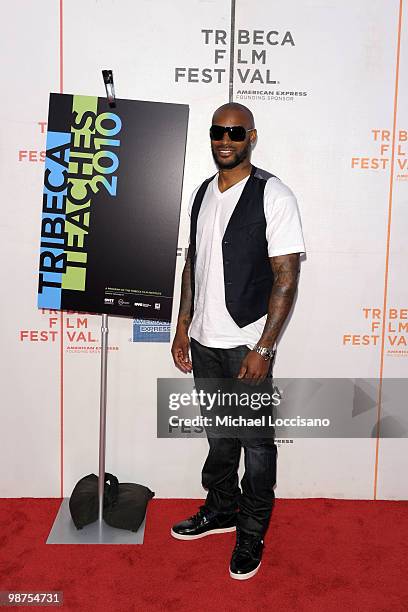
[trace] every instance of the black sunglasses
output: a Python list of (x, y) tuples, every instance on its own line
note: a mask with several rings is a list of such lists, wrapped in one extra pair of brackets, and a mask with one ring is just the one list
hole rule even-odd
[(242, 126), (228, 126), (212, 125), (210, 128), (210, 136), (211, 140), (217, 141), (222, 140), (224, 133), (227, 132), (231, 141), (240, 142), (244, 141), (248, 132), (252, 131), (256, 128), (247, 129)]

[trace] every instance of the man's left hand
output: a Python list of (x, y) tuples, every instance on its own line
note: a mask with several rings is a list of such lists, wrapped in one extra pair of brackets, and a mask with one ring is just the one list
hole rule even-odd
[(270, 366), (270, 360), (266, 360), (256, 352), (251, 350), (243, 360), (237, 378), (252, 385), (259, 385), (264, 381), (268, 373)]

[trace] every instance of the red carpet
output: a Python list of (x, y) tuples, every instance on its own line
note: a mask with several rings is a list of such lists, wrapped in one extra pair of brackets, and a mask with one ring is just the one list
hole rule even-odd
[(2, 499), (0, 505), (0, 590), (64, 591), (64, 610), (93, 612), (170, 611), (270, 611), (274, 609), (303, 611), (404, 612), (408, 611), (408, 502), (313, 500), (278, 500), (267, 538), (262, 567), (253, 579), (241, 582), (229, 579), (228, 566), (235, 534), (211, 536), (192, 542), (175, 541), (169, 534), (170, 524), (196, 511), (198, 503), (193, 500), (153, 500), (149, 506), (145, 542), (142, 546), (46, 545), (46, 540), (59, 506), (59, 499)]

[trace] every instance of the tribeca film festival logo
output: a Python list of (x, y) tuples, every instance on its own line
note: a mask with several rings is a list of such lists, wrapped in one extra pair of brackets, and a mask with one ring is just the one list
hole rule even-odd
[[(351, 168), (355, 170), (389, 170), (390, 166), (392, 138), (391, 131), (384, 129), (371, 129), (371, 140), (377, 145), (377, 155), (373, 156), (355, 156), (351, 158)], [(396, 180), (408, 180), (408, 159), (406, 153), (406, 147), (408, 136), (408, 130), (397, 130), (396, 135), (396, 148), (395, 152), (396, 172)]]
[[(249, 30), (241, 29), (237, 31), (234, 82), (239, 85), (235, 96), (237, 100), (252, 99), (282, 101), (292, 101), (307, 95), (307, 91), (296, 91), (292, 88), (283, 88), (273, 75), (273, 71), (268, 66), (269, 53), (276, 45), (295, 47), (295, 41), (291, 31), (263, 30)], [(209, 67), (175, 67), (174, 77), (176, 83), (226, 83), (228, 76), (228, 53), (229, 49), (228, 34), (225, 30), (217, 29), (202, 29), (203, 45), (213, 45), (213, 65)], [(265, 89), (269, 85), (273, 85), (275, 87)]]
[[(44, 162), (46, 155), (46, 150), (30, 149), (20, 149), (18, 152), (18, 162)], [(47, 130), (47, 122), (42, 121), (38, 121), (36, 124), (39, 126), (41, 134), (46, 134)]]
[[(73, 353), (98, 353), (100, 350), (100, 339), (89, 327), (89, 319), (82, 313), (74, 311), (64, 311), (65, 315), (64, 320), (64, 339), (66, 344), (65, 348), (66, 352)], [(21, 329), (19, 332), (19, 340), (23, 343), (56, 343), (60, 338), (61, 329), (60, 324), (60, 312), (56, 310), (46, 309), (39, 309), (44, 321), (46, 324), (45, 329)], [(108, 346), (109, 351), (115, 351), (119, 350), (119, 346)]]
[[(387, 351), (387, 355), (401, 357), (408, 357), (408, 308), (388, 308), (387, 311), (385, 333), (385, 344)], [(362, 310), (363, 317), (367, 324), (368, 328), (364, 333), (347, 333), (343, 335), (342, 344), (345, 346), (360, 347), (365, 346), (372, 346), (379, 347), (381, 343), (382, 323), (383, 316), (381, 308), (371, 308), (363, 307)]]

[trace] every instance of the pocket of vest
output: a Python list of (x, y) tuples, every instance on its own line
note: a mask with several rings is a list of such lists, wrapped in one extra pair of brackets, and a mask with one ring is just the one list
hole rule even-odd
[(266, 242), (266, 226), (264, 222), (259, 222), (257, 223), (253, 223), (247, 226), (247, 235), (249, 240), (255, 240), (258, 242), (262, 240)]
[(259, 219), (259, 220), (251, 222), (252, 223), (246, 223), (242, 225), (236, 226), (234, 229), (239, 231), (242, 232), (246, 231), (251, 233), (252, 231), (256, 231), (260, 228), (262, 228), (266, 230), (266, 224), (265, 219)]
[(234, 233), (234, 242), (243, 245), (245, 244), (245, 248), (248, 249), (258, 251), (262, 245), (267, 245), (266, 236), (266, 226), (264, 222), (256, 222), (237, 228)]

